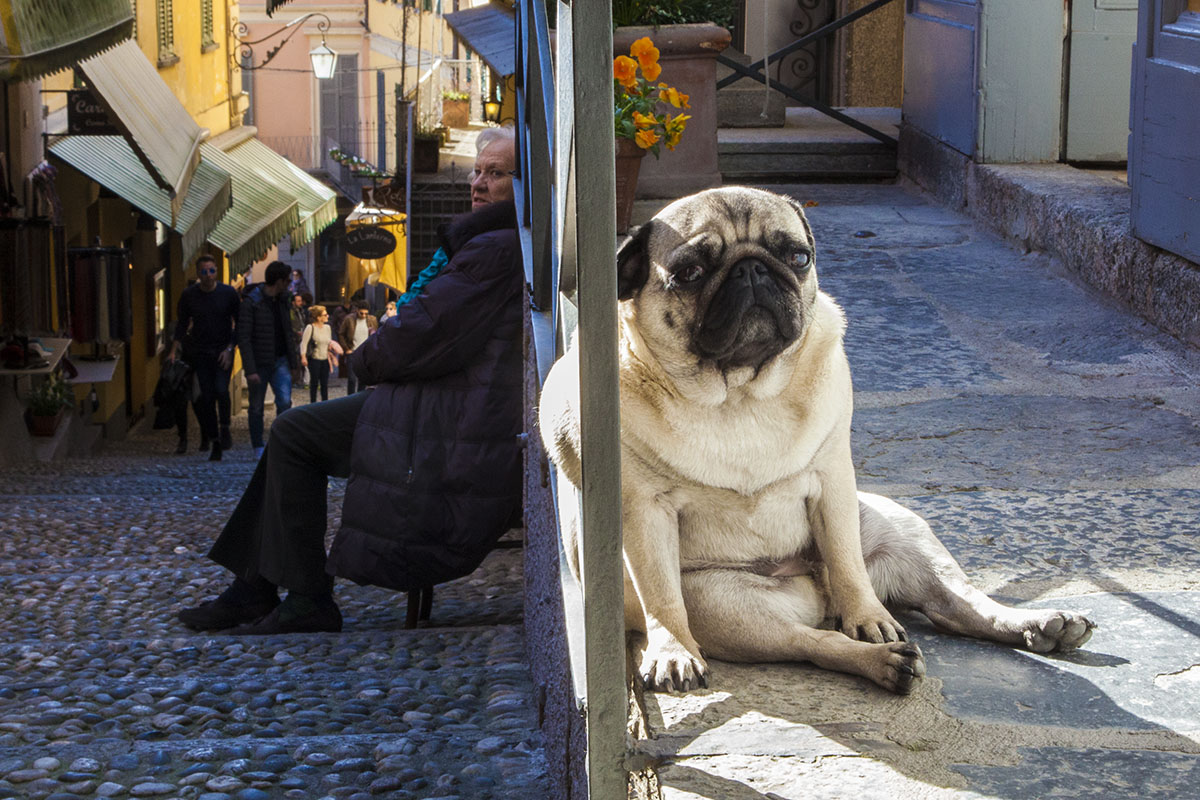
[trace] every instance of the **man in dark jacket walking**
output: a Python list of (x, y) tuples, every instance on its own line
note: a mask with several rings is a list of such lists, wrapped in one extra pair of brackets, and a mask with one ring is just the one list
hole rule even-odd
[[(209, 555), (237, 577), (219, 597), (178, 614), (189, 627), (241, 635), (341, 630), (342, 617), (332, 597), (333, 575), (406, 592), (473, 572), (519, 510), (521, 498), (522, 358), (522, 294), (525, 289), (511, 183), (516, 154), (511, 131), (493, 129), (480, 150), (472, 183), (473, 212), (456, 219), (442, 234), (448, 260), (439, 275), (352, 353), (353, 369), (375, 389), (293, 409), (275, 420), (269, 443), (246, 490)], [(328, 476), (349, 477), (339, 531), (327, 558), (324, 547)], [(281, 604), (276, 593), (280, 585), (290, 590)]]
[[(220, 460), (222, 450), (233, 446), (230, 432), (231, 404), (229, 389), (234, 346), (235, 326), (239, 317), (240, 298), (236, 290), (220, 282), (217, 263), (213, 255), (200, 255), (196, 262), (198, 281), (184, 290), (178, 302), (176, 331), (167, 357), (168, 363), (176, 360), (181, 344), (184, 362), (193, 369), (200, 393), (193, 405), (202, 435), (201, 450), (211, 445), (210, 460)], [(187, 452), (186, 409), (182, 413), (178, 453)]]
[(291, 297), (288, 288), (291, 278), (291, 269), (284, 262), (276, 261), (267, 266), (263, 283), (249, 290), (241, 305), (237, 328), (239, 348), (248, 385), (248, 419), (251, 442), (257, 456), (261, 456), (264, 446), (264, 411), (267, 386), (272, 388), (277, 415), (291, 408), (292, 371), (299, 368), (298, 352), (290, 318)]

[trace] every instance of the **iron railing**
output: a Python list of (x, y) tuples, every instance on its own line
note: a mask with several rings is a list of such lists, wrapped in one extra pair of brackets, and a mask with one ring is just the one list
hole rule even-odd
[(889, 4), (895, 0), (876, 0), (861, 8), (806, 34), (788, 45), (749, 65), (743, 65), (722, 54), (717, 54), (717, 61), (732, 70), (731, 74), (717, 81), (718, 90), (745, 78), (753, 79), (784, 95), (868, 135), (885, 144), (898, 146), (895, 138), (843, 113), (813, 97), (807, 96), (777, 81), (769, 81), (767, 70), (769, 64), (778, 63), (787, 56), (813, 43), (828, 37), (843, 27)]
[(585, 719), (587, 796), (598, 799), (627, 796), (626, 739), (627, 701), (621, 546), (619, 417), (617, 379), (617, 334), (614, 128), (595, 120), (612, 119), (612, 73), (611, 0), (590, 0), (586, 3), (556, 1), (556, 53), (551, 57), (544, 0), (517, 0), (517, 98), (519, 142), (517, 191), (524, 258), (532, 296), (533, 348), (541, 381), (577, 329), (580, 340), (580, 391), (582, 491), (547, 476), (558, 513), (558, 531), (566, 518), (579, 520), (582, 580), (578, 582), (566, 567), (559, 539), (560, 572), (570, 666), (576, 710)]

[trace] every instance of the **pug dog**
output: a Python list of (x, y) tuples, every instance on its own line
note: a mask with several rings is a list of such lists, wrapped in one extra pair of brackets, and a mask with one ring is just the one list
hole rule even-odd
[[(906, 694), (926, 672), (921, 652), (889, 610), (916, 609), (942, 630), (1047, 652), (1078, 647), (1089, 639), (1095, 624), (1070, 611), (1017, 609), (1000, 605), (974, 587), (922, 518), (885, 497), (857, 492), (851, 449), (852, 379), (843, 346), (845, 318), (837, 303), (818, 288), (813, 235), (801, 206), (790, 198), (751, 188), (725, 186), (675, 201), (626, 240), (617, 251), (625, 625), (646, 635), (639, 673), (647, 689), (688, 690), (707, 685), (706, 656), (736, 662), (806, 661), (825, 668), (863, 676), (888, 690)], [(539, 427), (560, 478), (580, 486), (578, 340), (551, 370), (542, 392)], [(579, 574), (578, 527), (572, 501), (561, 508), (569, 565)]]

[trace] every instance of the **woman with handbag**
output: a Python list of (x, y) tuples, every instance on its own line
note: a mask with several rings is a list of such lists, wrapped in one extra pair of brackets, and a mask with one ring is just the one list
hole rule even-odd
[(328, 400), (328, 383), (330, 372), (330, 346), (337, 346), (332, 341), (332, 329), (328, 324), (329, 314), (323, 305), (313, 305), (309, 310), (311, 322), (304, 328), (301, 338), (300, 349), (300, 361), (302, 366), (308, 368), (309, 378), (310, 402), (316, 402), (319, 387), (322, 401)]

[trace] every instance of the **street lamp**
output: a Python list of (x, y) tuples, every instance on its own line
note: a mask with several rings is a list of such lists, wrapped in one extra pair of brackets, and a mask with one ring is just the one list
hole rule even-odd
[(501, 104), (497, 96), (496, 88), (493, 82), (488, 100), (484, 104), (484, 115), (487, 122), (498, 123), (500, 119), (501, 108)]
[[(301, 24), (311, 18), (318, 17), (317, 28), (321, 36), (321, 43), (309, 52), (313, 71), (317, 78), (323, 80), (332, 78), (336, 68), (337, 53), (327, 46), (325, 36), (331, 24), (330, 17), (319, 12), (310, 12), (259, 39), (248, 40), (249, 28), (244, 22), (239, 22), (234, 26), (233, 33), (237, 42), (234, 68), (251, 71), (261, 69), (271, 62), (281, 49), (300, 29)], [(280, 42), (269, 49), (265, 58), (260, 64), (254, 65), (253, 60), (254, 56), (253, 45), (260, 44), (279, 35), (287, 32)]]

